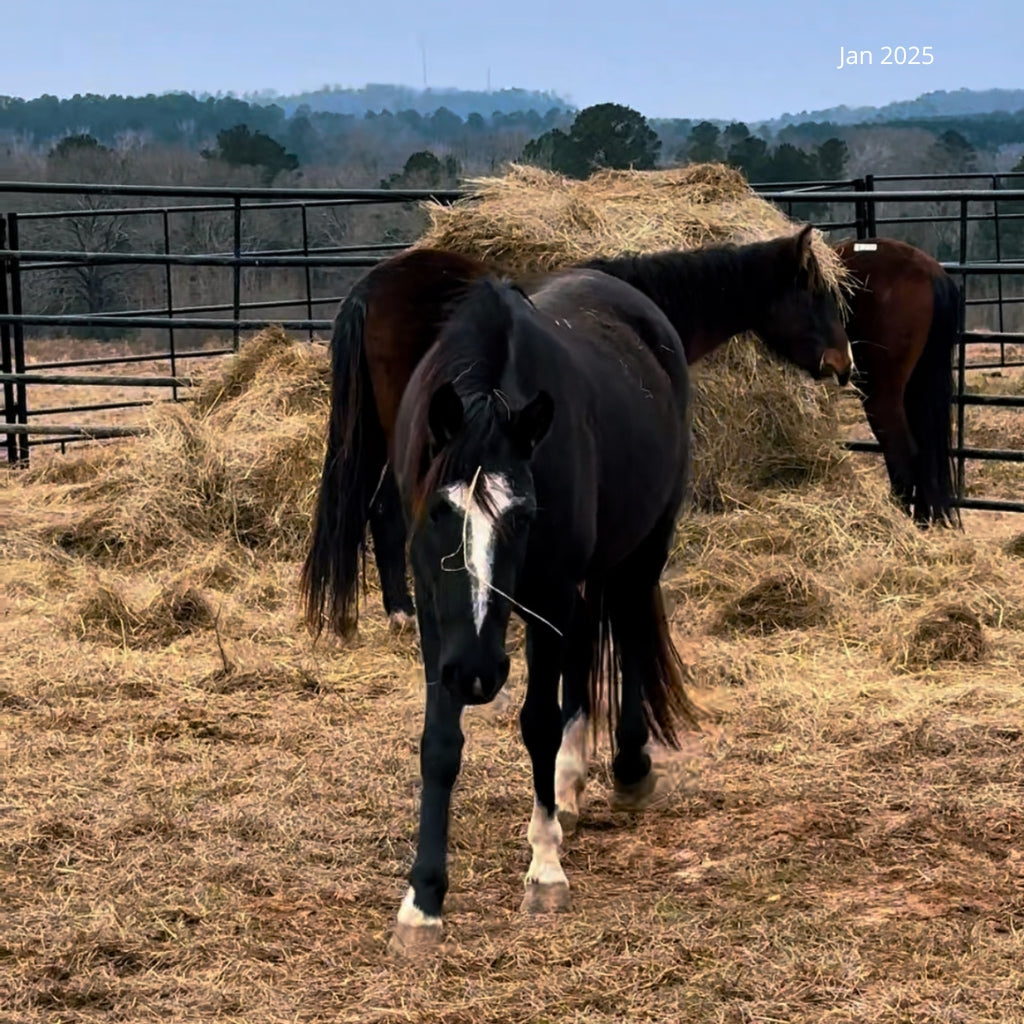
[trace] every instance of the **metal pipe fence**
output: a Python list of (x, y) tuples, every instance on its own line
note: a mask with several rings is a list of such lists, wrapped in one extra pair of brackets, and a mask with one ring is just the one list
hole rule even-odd
[[(186, 365), (237, 352), (242, 333), (274, 325), (305, 334), (311, 343), (333, 323), (318, 312), (337, 307), (358, 275), (412, 243), (417, 231), (410, 216), (405, 234), (358, 238), (345, 235), (353, 218), (410, 209), (425, 201), (449, 203), (469, 196), (463, 190), (297, 189), (0, 182), (0, 203), (18, 207), (0, 214), (0, 385), (3, 397), (3, 443), (9, 464), (27, 465), (32, 447), (138, 434), (140, 426), (87, 421), (92, 414), (138, 408), (163, 400), (152, 395), (167, 392), (171, 401), (183, 400), (195, 380)], [(1024, 366), (1024, 333), (1005, 329), (1024, 304), (1024, 243), (1008, 257), (1007, 239), (1024, 239), (1024, 174), (979, 172), (954, 175), (868, 175), (856, 179), (753, 184), (760, 197), (794, 218), (813, 223), (830, 236), (853, 232), (858, 238), (942, 227), (956, 236), (942, 265), (961, 282), (964, 324), (956, 362), (955, 447), (961, 507), (1024, 511), (1024, 502), (964, 496), (964, 473), (967, 460), (1024, 462), (1024, 453), (965, 444), (965, 409), (971, 406), (1019, 409), (1024, 403), (1019, 397), (972, 394), (967, 372)], [(96, 354), (53, 355), (42, 334), (56, 331), (122, 335), (121, 351), (110, 341)], [(145, 389), (146, 397), (110, 394), (95, 402), (30, 401), (42, 388)], [(197, 295), (198, 274), (220, 283), (214, 296)], [(968, 360), (969, 349), (998, 346), (999, 358)], [(968, 329), (967, 314), (990, 318), (996, 330)], [(64, 307), (47, 307), (51, 282), (61, 283)], [(94, 245), (87, 244), (105, 223), (121, 226)], [(873, 442), (848, 442), (852, 451), (880, 451)], [(120, 283), (120, 303), (103, 289), (109, 280)], [(147, 363), (144, 375), (109, 372)], [(204, 225), (193, 242), (181, 224)], [(250, 225), (260, 218), (269, 223), (266, 238)], [(968, 244), (980, 237), (988, 248), (982, 257)], [(66, 208), (35, 208), (62, 196)], [(76, 423), (39, 422), (66, 415), (76, 417)], [(975, 187), (943, 187), (951, 182), (966, 182)]]

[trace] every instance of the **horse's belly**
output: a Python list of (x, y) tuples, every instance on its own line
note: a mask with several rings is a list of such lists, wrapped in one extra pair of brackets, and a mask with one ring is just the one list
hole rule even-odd
[(682, 423), (676, 423), (667, 429), (663, 418), (648, 429), (635, 423), (630, 436), (614, 448), (605, 460), (602, 473), (602, 484), (598, 491), (597, 534), (594, 556), (600, 568), (610, 568), (630, 555), (664, 516), (669, 504), (680, 500), (689, 454), (684, 441)]

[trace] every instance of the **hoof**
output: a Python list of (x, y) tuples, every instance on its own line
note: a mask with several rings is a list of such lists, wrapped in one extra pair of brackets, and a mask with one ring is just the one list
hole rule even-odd
[(560, 808), (557, 811), (557, 817), (562, 830), (563, 838), (567, 838), (575, 834), (578, 825), (579, 817), (578, 812)]
[(656, 774), (653, 770), (635, 783), (628, 785), (621, 784), (616, 780), (614, 787), (612, 806), (614, 810), (627, 811), (635, 811), (645, 809), (650, 803), (656, 788), (657, 778)]
[(520, 909), (522, 913), (534, 914), (555, 913), (569, 911), (571, 904), (570, 890), (568, 884), (562, 882), (545, 884), (528, 882)]
[(416, 620), (415, 617), (404, 612), (399, 611), (389, 614), (389, 626), (392, 633), (400, 634), (415, 627)]
[(439, 925), (420, 926), (398, 923), (388, 943), (388, 953), (393, 957), (399, 958), (414, 957), (441, 948), (443, 928)]

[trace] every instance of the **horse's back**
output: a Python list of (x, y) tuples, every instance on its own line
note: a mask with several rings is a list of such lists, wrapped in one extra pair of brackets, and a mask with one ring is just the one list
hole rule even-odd
[[(552, 424), (553, 443), (537, 451), (538, 488), (551, 491), (553, 503), (574, 490), (574, 517), (592, 516), (594, 528), (593, 566), (608, 568), (630, 553), (670, 506), (681, 502), (689, 476), (690, 438), (689, 382), (682, 342), (660, 309), (633, 287), (599, 272), (575, 271), (554, 276), (528, 296), (533, 307), (522, 310), (521, 329), (535, 331), (530, 383), (550, 390), (566, 411)], [(579, 477), (576, 487), (567, 487), (569, 475)]]
[(360, 283), (367, 311), (364, 339), (364, 351), (381, 425), (390, 446), (401, 397), (415, 367), (436, 339), (449, 311), (471, 284), (490, 272), (487, 266), (460, 253), (423, 247), (409, 249), (375, 266)]
[[(653, 300), (625, 281), (600, 271), (588, 269), (569, 269), (554, 274), (529, 291), (529, 298), (538, 310), (564, 327), (566, 341), (575, 336), (639, 364), (654, 362), (665, 373), (678, 397), (688, 388), (688, 370), (683, 343), (666, 314)], [(634, 341), (642, 342), (643, 350), (638, 350)]]
[(850, 300), (850, 314), (846, 327), (854, 347), (857, 368), (860, 372), (878, 380), (887, 379), (904, 382), (909, 376), (931, 329), (936, 281), (948, 277), (939, 262), (913, 245), (891, 238), (848, 240), (836, 246), (836, 251), (857, 283)]

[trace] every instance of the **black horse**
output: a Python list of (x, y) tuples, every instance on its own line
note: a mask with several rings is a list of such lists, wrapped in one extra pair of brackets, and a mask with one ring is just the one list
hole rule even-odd
[[(447, 311), (476, 279), (489, 275), (486, 264), (444, 250), (412, 249), (375, 266), (355, 287), (336, 316), (332, 347), (333, 379), (329, 437), (312, 538), (302, 577), (308, 625), (318, 635), (325, 623), (342, 636), (357, 623), (358, 569), (369, 524), (386, 612), (397, 627), (411, 620), (413, 608), (406, 581), (406, 530), (392, 470), (395, 422), (400, 401), (415, 367), (436, 340)], [(753, 330), (776, 353), (818, 377), (833, 374), (844, 384), (852, 369), (852, 354), (832, 292), (825, 285), (811, 249), (811, 227), (793, 235), (741, 246), (728, 245), (590, 261), (580, 266), (626, 281), (659, 303), (672, 321), (691, 365), (736, 334)]]
[[(678, 327), (728, 337), (747, 325), (733, 290), (683, 291), (677, 266), (701, 257), (665, 255), (636, 261), (648, 294), (596, 268), (558, 273), (529, 294), (486, 277), (471, 285), (408, 383), (400, 406), (393, 445), (395, 477), (407, 523), (426, 687), (426, 705), (420, 757), (422, 786), (418, 849), (393, 941), (397, 947), (438, 940), (447, 881), (449, 801), (461, 765), (463, 708), (493, 700), (507, 679), (506, 631), (513, 608), (526, 622), (527, 691), (520, 718), (523, 739), (532, 760), (535, 802), (528, 833), (533, 855), (526, 877), (525, 911), (557, 910), (568, 905), (569, 886), (558, 856), (565, 822), (574, 822), (585, 777), (587, 725), (592, 709), (603, 703), (615, 745), (613, 772), (618, 799), (640, 807), (654, 787), (648, 739), (679, 748), (679, 724), (696, 726), (696, 712), (685, 691), (683, 667), (669, 635), (659, 582), (689, 480), (691, 439), (688, 364)], [(818, 372), (832, 335), (804, 301), (802, 329), (766, 335), (792, 361)], [(770, 285), (756, 276), (744, 283), (764, 305), (808, 295), (797, 257)], [(709, 262), (736, 257), (712, 252)]]

